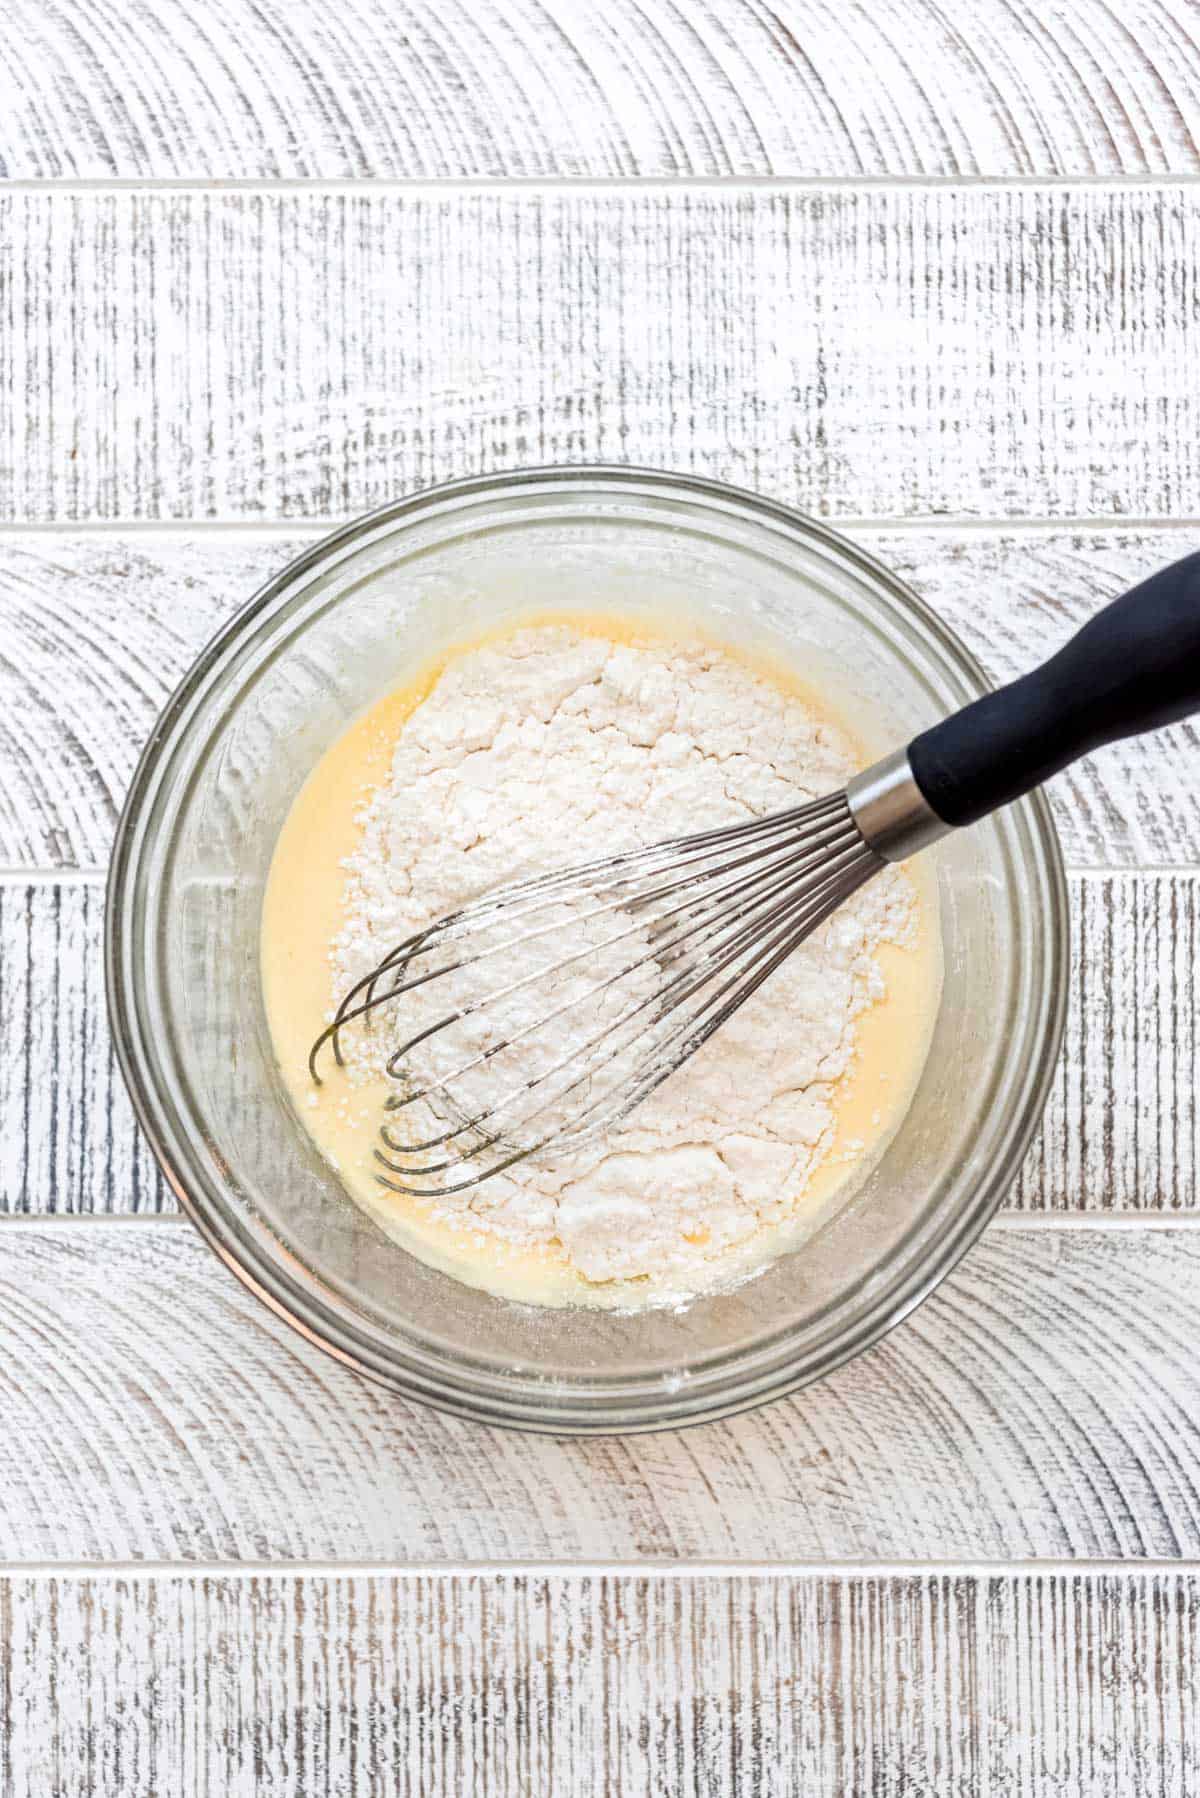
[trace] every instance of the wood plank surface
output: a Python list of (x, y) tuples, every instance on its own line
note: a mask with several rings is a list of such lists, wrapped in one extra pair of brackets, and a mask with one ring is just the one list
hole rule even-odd
[(103, 889), (95, 885), (0, 885), (0, 1034), (7, 1047), (0, 1059), (0, 1213), (151, 1214), (176, 1207), (139, 1129), (113, 1054), (105, 1002), (103, 966)]
[[(1067, 1037), (1043, 1125), (1010, 1198), (1011, 1207), (1030, 1212), (1181, 1211), (1197, 1206), (1200, 1062), (1196, 967), (1200, 928), (1200, 873), (1073, 876), (1070, 885), (1074, 932)], [(102, 966), (103, 892), (98, 883), (0, 883), (0, 1037), (8, 1047), (0, 1062), (0, 1214), (152, 1214), (176, 1209), (138, 1129), (114, 1060), (105, 1013)]]
[(305, 1345), (242, 1288), (182, 1221), (20, 1223), (0, 1225), (0, 1313), (4, 1318), (4, 1378), (0, 1386), (0, 1562), (300, 1560), (400, 1563), (578, 1560), (854, 1561), (1200, 1557), (1200, 1232), (1194, 1228), (995, 1226), (932, 1298), (876, 1348), (802, 1394), (755, 1413), (682, 1433), (587, 1442), (528, 1438), (457, 1421), (379, 1390)]
[(172, 1210), (115, 1072), (101, 993), (102, 869), (138, 749), (199, 643), (319, 525), (446, 476), (534, 462), (610, 459), (709, 472), (844, 520), (930, 599), (1000, 679), (1044, 655), (1108, 596), (1200, 539), (1200, 5), (1190, 0), (545, 0), (0, 0), (0, 1032), (0, 1798), (158, 1798), (159, 1793), (700, 1795), (870, 1793), (873, 1798), (1171, 1798), (1200, 1788), (1200, 1229), (1196, 1222), (1200, 736), (1192, 726), (1105, 752), (1055, 787), (1075, 919), (1068, 1040), (1040, 1135), (1004, 1215), (931, 1300), (874, 1350), (792, 1401), (694, 1432), (586, 1443), (511, 1437), (396, 1400), (308, 1348), (237, 1285)]
[(609, 458), (716, 473), (827, 514), (1192, 517), (1200, 513), (1197, 335), (1200, 188), (777, 190), (729, 188), (475, 192), (10, 192), (0, 195), (0, 512), (2, 520), (231, 518), (267, 520), (349, 514), (445, 475), (521, 463)]
[(1196, 1208), (1200, 1150), (1197, 949), (1200, 944), (1200, 870), (1155, 877), (1077, 876), (1070, 881), (1072, 948), (1067, 1034), (1041, 1129), (1026, 1160), (1011, 1203), (1027, 1211), (1166, 1211)]
[(567, 0), (352, 0), (334, 13), (314, 0), (89, 0), (4, 0), (1, 59), (8, 98), (0, 128), (0, 178), (500, 177), (1002, 175), (1186, 172), (1200, 167), (1200, 23), (1190, 0), (1054, 0), (966, 0), (949, 10), (930, 0), (773, 0), (612, 0), (602, 10)]
[[(162, 706), (201, 646), (265, 580), (313, 540), (314, 532), (176, 530), (157, 532), (0, 532), (0, 761), (7, 773), (0, 792), (0, 868), (100, 868), (107, 859), (114, 823), (138, 757)], [(1108, 599), (1200, 543), (1200, 522), (1195, 529), (1023, 531), (930, 526), (899, 531), (853, 525), (848, 533), (905, 577), (952, 625), (996, 680), (1009, 679), (1051, 653)], [(1184, 864), (1200, 857), (1200, 733), (1192, 721), (1151, 737), (1106, 749), (1057, 779), (1050, 791), (1066, 857), (1075, 865), (1125, 867)]]
[(1152, 1574), (929, 1575), (664, 1579), (632, 1576), (352, 1577), (12, 1578), (0, 1583), (0, 1627), (10, 1652), (0, 1703), (7, 1723), (8, 1798), (156, 1798), (165, 1791), (311, 1798), (385, 1791), (400, 1798), (650, 1798), (822, 1798), (919, 1798), (952, 1793), (981, 1798), (1159, 1798), (1192, 1790), (1200, 1776), (1200, 1581)]

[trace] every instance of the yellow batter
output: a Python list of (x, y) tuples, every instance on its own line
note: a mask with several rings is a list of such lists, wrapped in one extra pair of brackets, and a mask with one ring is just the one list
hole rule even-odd
[[(557, 1242), (527, 1249), (434, 1215), (430, 1201), (391, 1192), (378, 1183), (375, 1153), (387, 1084), (355, 1085), (327, 1059), (322, 1087), (312, 1085), (307, 1064), (309, 1049), (333, 1004), (330, 948), (342, 922), (347, 878), (343, 864), (359, 845), (363, 803), (388, 777), (393, 749), (406, 719), (435, 686), (447, 657), (427, 665), (356, 721), (323, 757), (298, 796), (280, 834), (266, 890), (262, 918), (262, 974), (268, 1019), (282, 1076), (298, 1115), (352, 1198), (373, 1215), (387, 1232), (423, 1260), (469, 1284), (511, 1299), (548, 1305), (579, 1303), (623, 1308), (638, 1302), (637, 1281), (589, 1282), (570, 1264)], [(858, 1017), (856, 1063), (835, 1089), (833, 1144), (810, 1177), (788, 1223), (764, 1228), (726, 1257), (722, 1273), (738, 1278), (800, 1242), (832, 1205), (861, 1183), (905, 1115), (927, 1054), (941, 988), (941, 957), (935, 891), (927, 862), (908, 868), (919, 898), (916, 937), (903, 947), (884, 943), (873, 952), (886, 981), (886, 997)], [(777, 666), (724, 643), (718, 647), (767, 677), (818, 716), (834, 716), (807, 687)], [(610, 617), (551, 619), (542, 614), (524, 624), (559, 623), (618, 642), (646, 638), (646, 627)], [(841, 716), (836, 727), (851, 737)]]

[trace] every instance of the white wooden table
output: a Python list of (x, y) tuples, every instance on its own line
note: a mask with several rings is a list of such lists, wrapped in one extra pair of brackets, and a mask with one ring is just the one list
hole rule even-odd
[(1068, 1044), (1044, 1131), (1002, 1216), (938, 1294), (879, 1348), (793, 1401), (695, 1433), (577, 1444), (494, 1434), (398, 1402), (302, 1346), (216, 1264), (169, 1201), (133, 1125), (107, 1040), (100, 962), (103, 866), (136, 751), (196, 648), (269, 572), (331, 524), (417, 485), (479, 469), (555, 460), (623, 459), (726, 476), (829, 517), (899, 567), (1001, 677), (1029, 663), (1136, 575), (1200, 542), (1200, 0), (427, 0), (0, 0), (0, 1563), (2, 1798), (155, 1794), (698, 1795), (1171, 1794), (1200, 1791), (1200, 1253), (1197, 986), (1200, 742), (1191, 726), (1105, 753), (1055, 786), (1076, 922)]

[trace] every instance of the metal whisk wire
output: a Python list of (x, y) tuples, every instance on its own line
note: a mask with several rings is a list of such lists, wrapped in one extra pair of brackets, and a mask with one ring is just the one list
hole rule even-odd
[[(611, 1126), (702, 1045), (848, 896), (887, 863), (901, 861), (1018, 798), (1092, 748), (1180, 720), (1200, 708), (1200, 557), (1197, 551), (1112, 602), (1040, 669), (965, 706), (851, 779), (845, 792), (746, 824), (699, 833), (525, 882), (470, 904), (399, 945), (347, 994), (309, 1054), (314, 1081), (326, 1046), (342, 1064), (341, 1033), (406, 998), (420, 1009), (439, 980), (449, 980), (450, 1009), (419, 1026), (389, 1057), (388, 1072), (407, 1090), (387, 1102), (392, 1118), (424, 1103), (437, 1119), (436, 1133), (404, 1142), (385, 1124), (384, 1183), (402, 1192), (434, 1196), (462, 1191), (530, 1156)], [(570, 949), (483, 997), (454, 997), (456, 979), (560, 940), (566, 932)], [(565, 979), (549, 1006), (496, 1035), (490, 1008)], [(589, 1021), (539, 1068), (536, 1053), (547, 1027), (582, 1011)], [(495, 1097), (476, 1093), (474, 1078), (517, 1051), (516, 1078)], [(575, 990), (573, 969), (625, 944), (614, 972)], [(468, 1054), (439, 1065), (440, 1040), (457, 1025), (467, 1026)], [(480, 947), (489, 930), (518, 925), (541, 910), (552, 914), (544, 924)], [(411, 1056), (423, 1046), (434, 1057), (432, 1073), (412, 1080)], [(441, 947), (452, 951), (449, 963), (408, 972)], [(615, 912), (622, 914), (616, 933), (595, 942), (595, 930)], [(605, 1013), (624, 983), (632, 988), (616, 1018)], [(436, 1148), (445, 1154), (433, 1164), (412, 1161)], [(439, 1187), (412, 1184), (449, 1174)]]
[[(475, 901), (401, 943), (348, 992), (310, 1052), (310, 1071), (319, 1082), (318, 1060), (327, 1045), (342, 1065), (341, 1033), (406, 999), (421, 1007), (439, 980), (450, 979), (451, 1004), (407, 1036), (388, 1056), (387, 1073), (404, 1089), (387, 1099), (389, 1120), (423, 1105), (435, 1121), (435, 1131), (402, 1139), (391, 1120), (383, 1124), (380, 1180), (396, 1191), (427, 1197), (455, 1194), (550, 1148), (574, 1147), (610, 1128), (696, 1051), (834, 909), (882, 865), (840, 794), (740, 825), (697, 833), (524, 882)], [(456, 1025), (468, 1025), (467, 1053), (450, 1056), (451, 1067), (414, 1068), (415, 1051), (437, 1049)], [(546, 1003), (495, 1036), (487, 1034), (507, 1003), (545, 987)], [(517, 972), (496, 990), (458, 1000), (454, 986), (465, 973), (473, 988), (489, 962)], [(497, 1092), (478, 1084), (494, 1063), (516, 1051), (519, 1067)], [(579, 988), (561, 983), (616, 949), (619, 965)], [(530, 1071), (525, 1057), (573, 1018), (548, 1064)], [(541, 945), (550, 953), (544, 963), (522, 972), (520, 960)], [(618, 928), (594, 941), (605, 920)], [(451, 957), (429, 967), (428, 958), (444, 951)], [(621, 1005), (616, 1017), (603, 1014), (609, 1003)]]

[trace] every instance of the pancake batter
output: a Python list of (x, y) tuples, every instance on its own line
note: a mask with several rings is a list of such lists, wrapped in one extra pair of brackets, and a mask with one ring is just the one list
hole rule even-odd
[(528, 1162), (456, 1197), (424, 1200), (387, 1191), (375, 1177), (390, 1031), (347, 1033), (348, 1069), (315, 1089), (306, 1071), (309, 1046), (343, 992), (411, 932), (495, 885), (700, 828), (742, 822), (839, 788), (866, 759), (847, 731), (788, 674), (686, 629), (655, 635), (617, 619), (541, 619), (456, 652), (374, 707), (325, 756), (298, 797), (279, 839), (263, 908), (263, 976), (268, 1015), (282, 1073), (299, 1115), (351, 1195), (411, 1251), (468, 1282), (523, 1301), (621, 1306), (673, 1303), (752, 1271), (794, 1244), (868, 1172), (908, 1107), (928, 1046), (942, 978), (934, 899), (926, 868), (887, 870), (851, 899), (692, 1060), (602, 1141), (553, 1160)]

